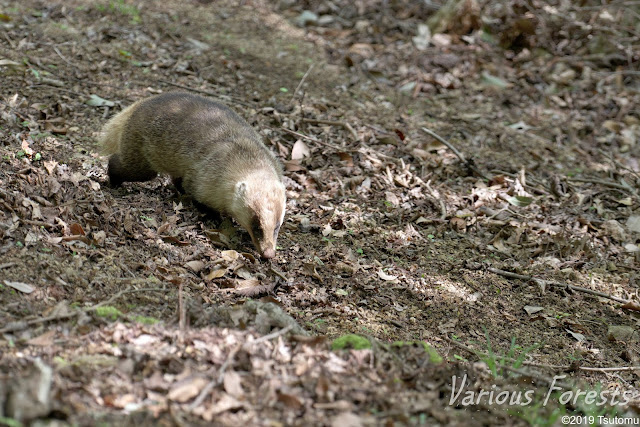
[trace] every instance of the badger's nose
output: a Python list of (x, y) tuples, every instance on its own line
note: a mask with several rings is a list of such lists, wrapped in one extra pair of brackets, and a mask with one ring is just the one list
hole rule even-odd
[(262, 253), (262, 257), (266, 259), (270, 259), (275, 257), (275, 249), (273, 248), (269, 248), (263, 251), (265, 252)]

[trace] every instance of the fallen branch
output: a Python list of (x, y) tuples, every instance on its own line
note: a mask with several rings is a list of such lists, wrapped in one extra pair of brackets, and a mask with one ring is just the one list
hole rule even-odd
[(449, 142), (444, 139), (434, 132), (429, 129), (422, 127), (421, 129), (426, 133), (436, 139), (450, 149), (461, 161), (468, 168), (482, 178), (488, 181), (489, 179), (486, 175), (477, 168), (471, 160), (467, 160), (463, 154)]
[(635, 194), (635, 191), (630, 186), (616, 183), (611, 181), (596, 179), (588, 178), (568, 177), (567, 179), (570, 181), (577, 182), (597, 184), (612, 188), (614, 188), (626, 191)]
[[(599, 372), (604, 373), (609, 372), (638, 371), (640, 370), (640, 366), (607, 367), (599, 368), (601, 367), (590, 367), (578, 366), (574, 369), (590, 372)], [(572, 369), (572, 365), (553, 365), (522, 361), (522, 365), (534, 367), (544, 368), (564, 371), (568, 371)], [(478, 350), (476, 350), (448, 337), (444, 337), (448, 342), (473, 354), (484, 357), (489, 357), (489, 355)], [(501, 359), (506, 361), (517, 362), (516, 359), (506, 356), (502, 356)], [(520, 371), (513, 368), (506, 368), (515, 372)], [(526, 372), (527, 375), (531, 375), (531, 372)]]
[(615, 301), (622, 304), (628, 304), (632, 302), (630, 301), (601, 292), (569, 284), (554, 282), (526, 275), (521, 275), (491, 267), (487, 270), (504, 277), (512, 278), (529, 281), (532, 281), (542, 287), (543, 289), (547, 286), (552, 286), (559, 287), (571, 290), (605, 298)]
[(602, 368), (590, 367), (579, 367), (578, 369), (580, 370), (594, 372), (600, 372), (604, 373), (609, 372), (635, 371), (640, 371), (640, 366), (625, 366), (621, 367), (606, 367)]
[(130, 289), (121, 291), (107, 300), (93, 306), (77, 310), (71, 313), (60, 314), (24, 321), (14, 322), (8, 326), (0, 329), (0, 334), (26, 329), (29, 326), (37, 324), (66, 319), (75, 317), (82, 313), (86, 313), (97, 310), (99, 308), (110, 304), (118, 298), (128, 293), (141, 292), (166, 292), (166, 289), (150, 288), (142, 288), (140, 289)]
[[(499, 369), (506, 369), (524, 376), (530, 376), (550, 385), (555, 381), (552, 378), (532, 371), (525, 371), (515, 368), (503, 365), (500, 365)], [(493, 356), (478, 350), (476, 350), (461, 343), (446, 336), (445, 335), (445, 340), (452, 344), (465, 350), (481, 358), (498, 357), (494, 355)], [(503, 361), (507, 361), (511, 363), (519, 362), (516, 359), (506, 356), (499, 357)], [(564, 388), (570, 389), (571, 388), (569, 384), (560, 383), (556, 382), (556, 384)], [(559, 368), (564, 370), (565, 367), (561, 366), (553, 366), (553, 368)], [(523, 366), (526, 362), (522, 361)]]

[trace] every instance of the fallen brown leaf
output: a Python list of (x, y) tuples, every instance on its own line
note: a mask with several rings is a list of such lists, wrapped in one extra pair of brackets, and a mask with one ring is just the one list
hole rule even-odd
[(301, 400), (297, 397), (291, 394), (281, 393), (282, 392), (277, 392), (277, 399), (281, 402), (286, 406), (293, 409), (300, 409), (303, 405)]
[(207, 380), (201, 377), (190, 377), (173, 384), (169, 390), (168, 397), (170, 400), (182, 403), (186, 402), (197, 396), (202, 390), (208, 382)]
[(27, 341), (27, 344), (31, 345), (40, 346), (51, 346), (53, 343), (53, 338), (55, 335), (56, 331), (54, 330), (50, 330), (37, 337), (35, 337)]

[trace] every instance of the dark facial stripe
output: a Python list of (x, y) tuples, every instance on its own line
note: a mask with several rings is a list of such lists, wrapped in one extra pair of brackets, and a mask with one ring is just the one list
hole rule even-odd
[(276, 239), (278, 235), (278, 233), (282, 224), (280, 221), (281, 219), (284, 207), (279, 204), (276, 204), (275, 209), (275, 213), (276, 227), (274, 231), (274, 239)]
[(263, 230), (261, 226), (259, 217), (256, 215), (254, 215), (251, 222), (251, 231), (253, 235), (254, 238), (258, 241), (262, 241), (263, 237)]

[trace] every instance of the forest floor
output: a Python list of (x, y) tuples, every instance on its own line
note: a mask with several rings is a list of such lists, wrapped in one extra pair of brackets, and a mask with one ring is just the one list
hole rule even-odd
[[(461, 1), (462, 8), (428, 32), (424, 24), (435, 12), (426, 2), (348, 1), (72, 1), (0, 1), (0, 426), (48, 420), (49, 425), (544, 425), (581, 424), (588, 417), (620, 417), (620, 422), (637, 423), (640, 406), (639, 266), (640, 250), (640, 150), (638, 5), (614, 0), (608, 5), (559, 3)], [(288, 205), (274, 260), (260, 260), (247, 235), (228, 218), (212, 215), (175, 190), (167, 177), (110, 189), (96, 139), (105, 120), (136, 100), (170, 90), (190, 91), (222, 100), (250, 122), (284, 163)], [(433, 136), (434, 132), (459, 151), (460, 157)]]

